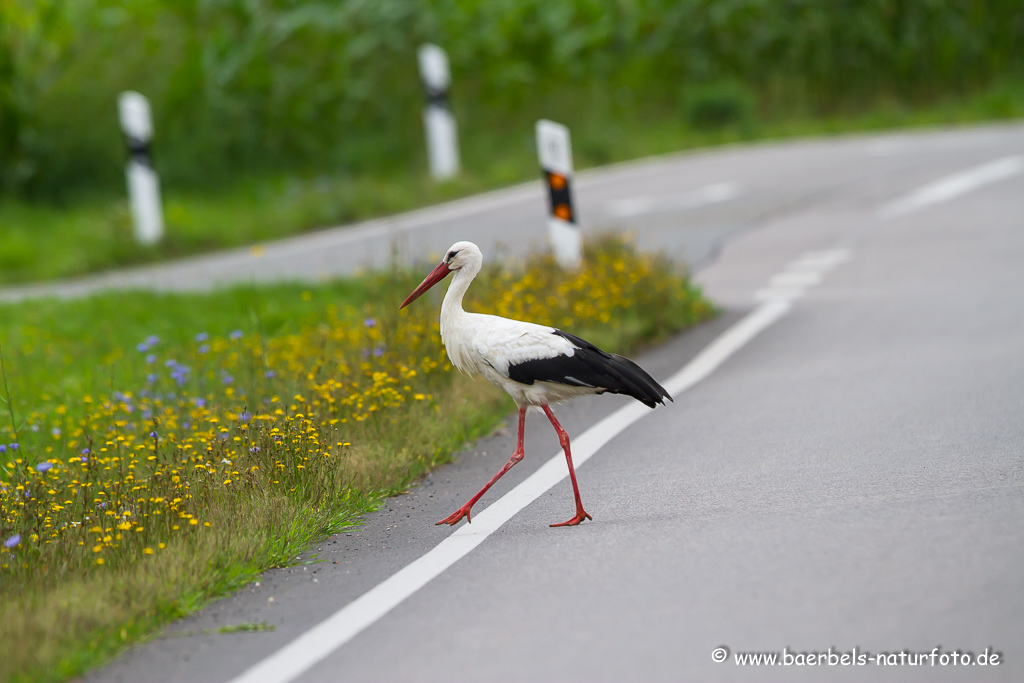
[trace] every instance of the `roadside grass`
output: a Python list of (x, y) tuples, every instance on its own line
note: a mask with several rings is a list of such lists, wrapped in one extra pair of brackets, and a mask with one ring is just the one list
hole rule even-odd
[[(0, 307), (0, 338), (9, 388), (0, 407), (13, 415), (0, 437), (0, 680), (64, 680), (99, 664), (213, 598), (246, 585), (265, 569), (288, 564), (316, 539), (349, 526), (470, 441), (492, 430), (510, 410), (510, 400), (485, 382), (466, 379), (451, 371), (437, 333), (437, 293), (399, 314), (396, 306), (419, 280), (420, 272), (377, 273), (314, 287), (291, 285), (237, 289), (205, 295), (164, 295), (129, 291), (69, 302), (51, 300)], [(577, 272), (560, 271), (549, 256), (535, 257), (520, 271), (492, 263), (469, 294), (468, 308), (560, 325), (620, 353), (655, 341), (713, 315), (713, 309), (668, 260), (639, 253), (616, 237), (589, 246), (586, 264)]]
[(413, 155), (413, 163), (379, 164), (360, 174), (311, 173), (278, 177), (260, 176), (236, 179), (205, 190), (164, 187), (167, 239), (157, 248), (135, 245), (126, 200), (105, 194), (69, 195), (62, 206), (27, 203), (8, 197), (0, 200), (0, 284), (69, 277), (123, 265), (152, 262), (229, 247), (246, 245), (424, 206), (539, 177), (533, 138), (533, 120), (543, 117), (554, 118), (572, 127), (575, 162), (580, 169), (656, 154), (736, 142), (909, 127), (944, 125), (1024, 117), (1024, 82), (1008, 78), (978, 92), (935, 99), (912, 106), (895, 99), (876, 98), (871, 105), (850, 104), (823, 114), (797, 105), (807, 97), (787, 92), (765, 94), (758, 113), (705, 126), (677, 105), (635, 104), (603, 91), (571, 92), (545, 99), (543, 107), (526, 103), (514, 111), (478, 108), (459, 110), (464, 168), (462, 176), (442, 184), (429, 181), (422, 154)]

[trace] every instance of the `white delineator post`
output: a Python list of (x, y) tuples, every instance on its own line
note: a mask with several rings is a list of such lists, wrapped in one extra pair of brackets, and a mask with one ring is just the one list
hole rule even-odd
[(119, 117), (129, 155), (126, 167), (126, 176), (129, 201), (134, 223), (136, 239), (141, 245), (153, 245), (162, 239), (164, 231), (159, 179), (152, 162), (151, 145), (153, 134), (152, 116), (148, 99), (136, 91), (125, 91), (120, 94), (118, 100)]
[(445, 180), (458, 174), (460, 170), (460, 158), (456, 123), (448, 102), (448, 93), (451, 82), (449, 64), (446, 52), (439, 45), (425, 44), (418, 49), (418, 59), (420, 75), (427, 95), (427, 105), (424, 111), (424, 124), (431, 175), (435, 180)]
[(569, 129), (565, 126), (548, 120), (539, 120), (536, 124), (536, 137), (539, 161), (548, 190), (549, 200), (549, 215), (548, 219), (549, 235), (556, 259), (564, 268), (575, 268), (580, 264), (582, 257), (582, 239), (572, 195), (572, 183), (574, 172)]

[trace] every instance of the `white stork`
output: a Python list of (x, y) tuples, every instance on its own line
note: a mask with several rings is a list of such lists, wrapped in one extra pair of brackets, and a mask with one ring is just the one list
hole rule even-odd
[(575, 497), (576, 513), (570, 520), (553, 526), (576, 525), (591, 517), (583, 508), (571, 457), (569, 437), (554, 416), (549, 406), (578, 396), (609, 392), (631, 396), (652, 408), (672, 397), (646, 372), (626, 357), (607, 353), (578, 337), (554, 328), (490, 315), (467, 313), (462, 306), (463, 296), (482, 267), (482, 254), (478, 246), (465, 240), (452, 245), (443, 260), (403, 302), (400, 309), (407, 306), (450, 273), (456, 273), (441, 305), (440, 332), (449, 358), (459, 370), (471, 376), (479, 373), (511, 396), (519, 408), (517, 447), (508, 461), (481, 490), (453, 514), (436, 524), (454, 525), (464, 517), (471, 522), (471, 508), (496, 481), (524, 457), (524, 433), (526, 410), (531, 407), (541, 407), (555, 429), (566, 458)]

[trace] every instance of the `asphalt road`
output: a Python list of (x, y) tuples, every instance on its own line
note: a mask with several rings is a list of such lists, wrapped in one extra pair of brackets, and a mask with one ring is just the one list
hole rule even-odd
[[(609, 440), (579, 470), (581, 493), (594, 520), (573, 528), (548, 528), (571, 515), (571, 491), (565, 479), (543, 493), (462, 558), (300, 674), (302, 681), (943, 680), (1024, 680), (1024, 244), (1024, 126), (752, 146), (669, 158), (592, 173), (580, 180), (579, 203), (590, 230), (602, 226), (634, 230), (642, 243), (688, 258), (709, 295), (728, 309), (721, 318), (637, 359), (657, 377), (671, 376), (750, 311), (788, 301), (785, 312), (669, 406), (650, 412)], [(443, 542), (453, 531), (432, 524), (456, 508), (506, 460), (515, 442), (511, 428), (480, 443), (372, 516), (360, 530), (327, 539), (305, 557), (310, 563), (268, 573), (256, 584), (167, 629), (181, 637), (160, 637), (86, 679), (92, 681), (230, 681)], [(457, 238), (474, 239), (492, 254), (500, 241), (542, 225), (541, 192), (523, 188), (376, 224), (403, 235), (405, 253), (440, 252)], [(740, 666), (734, 654), (788, 652), (981, 652), (990, 647), (1002, 656), (998, 666), (902, 665)], [(477, 516), (557, 453), (557, 442), (542, 416), (528, 418), (526, 458), (477, 505)], [(563, 425), (575, 437), (625, 404), (619, 397), (593, 397), (558, 409)], [(241, 277), (278, 275), (301, 253), (298, 240), (258, 257), (277, 264)], [(341, 231), (303, 238), (318, 246), (310, 263), (333, 267), (327, 242), (354, 239)], [(359, 263), (376, 263), (371, 225), (364, 245), (337, 248)], [(263, 621), (276, 627), (267, 633), (217, 634), (216, 626)], [(822, 253), (838, 255), (828, 268), (810, 268)], [(711, 660), (718, 646), (730, 649), (723, 664)]]

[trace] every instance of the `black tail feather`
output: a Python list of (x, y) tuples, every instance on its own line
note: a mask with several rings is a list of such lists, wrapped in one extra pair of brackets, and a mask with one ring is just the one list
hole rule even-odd
[(574, 357), (586, 365), (588, 381), (592, 386), (603, 388), (610, 393), (629, 395), (651, 408), (664, 403), (664, 399), (673, 400), (667, 391), (648, 373), (633, 361), (620, 355), (607, 353), (583, 339), (559, 330), (554, 333), (572, 342), (578, 348)]
[(651, 408), (659, 404), (664, 404), (664, 399), (673, 400), (667, 391), (648, 373), (632, 360), (616, 354), (609, 354), (618, 371), (634, 389), (634, 391), (627, 391), (613, 392), (627, 394), (635, 398)]

